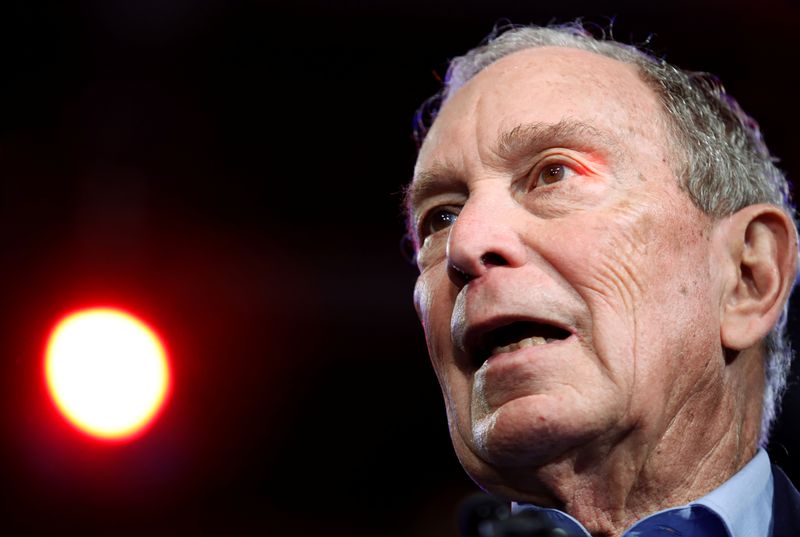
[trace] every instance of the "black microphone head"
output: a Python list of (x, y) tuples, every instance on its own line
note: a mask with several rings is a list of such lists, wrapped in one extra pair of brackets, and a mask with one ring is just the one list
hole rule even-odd
[(484, 493), (477, 493), (467, 497), (461, 502), (458, 512), (458, 527), (461, 537), (567, 537), (568, 535), (563, 529), (557, 528), (553, 522), (543, 513), (531, 510), (525, 510), (513, 515), (508, 503), (494, 496)]
[(497, 521), (508, 519), (511, 514), (509, 505), (498, 498), (485, 493), (475, 493), (464, 499), (459, 506), (458, 513), (458, 527), (461, 537), (486, 537), (492, 533), (481, 532), (481, 528), (486, 528)]
[(562, 529), (556, 527), (555, 525), (547, 516), (540, 512), (526, 510), (513, 515), (507, 520), (500, 522), (498, 527), (492, 535), (492, 537), (568, 537), (568, 534)]

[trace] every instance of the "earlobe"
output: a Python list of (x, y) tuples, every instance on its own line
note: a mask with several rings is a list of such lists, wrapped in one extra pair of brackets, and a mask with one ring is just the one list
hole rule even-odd
[(731, 216), (726, 228), (727, 238), (727, 256), (739, 269), (732, 273), (733, 281), (727, 282), (722, 299), (721, 324), (721, 343), (727, 349), (739, 351), (752, 347), (764, 339), (777, 322), (790, 293), (795, 278), (797, 258), (797, 236), (794, 224), (789, 216), (776, 206), (761, 204), (746, 207)]

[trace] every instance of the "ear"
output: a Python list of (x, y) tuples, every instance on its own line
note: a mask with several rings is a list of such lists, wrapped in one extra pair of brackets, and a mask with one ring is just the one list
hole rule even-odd
[(737, 269), (730, 272), (724, 287), (721, 305), (721, 342), (726, 349), (740, 351), (751, 347), (763, 340), (776, 324), (788, 299), (795, 279), (798, 250), (796, 229), (792, 219), (778, 207), (765, 204), (747, 206), (731, 216), (725, 224), (727, 238), (725, 255)]

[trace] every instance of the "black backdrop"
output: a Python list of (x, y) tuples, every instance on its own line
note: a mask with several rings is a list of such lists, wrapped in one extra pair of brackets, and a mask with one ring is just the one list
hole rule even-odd
[[(639, 2), (562, 1), (559, 8), (524, 1), (464, 2), (437, 0), (246, 2), (115, 0), (77, 3), (37, 2), (4, 3), (0, 20), (0, 160), (2, 199), (0, 210), (0, 346), (0, 471), (2, 519), (9, 535), (255, 535), (450, 536), (457, 502), (476, 488), (462, 472), (450, 447), (443, 407), (411, 303), (415, 270), (401, 254), (402, 224), (398, 194), (413, 168), (415, 149), (410, 133), (414, 111), (437, 88), (448, 59), (479, 43), (497, 22), (563, 22), (579, 15), (602, 27), (614, 20), (614, 36), (629, 43), (650, 40), (653, 49), (684, 68), (715, 72), (758, 122), (791, 179), (799, 176), (796, 39), (800, 7), (789, 0), (672, 2), (670, 7), (650, 8)], [(99, 303), (125, 305), (158, 327), (167, 339), (174, 365), (175, 391), (167, 410), (148, 435), (129, 445), (107, 446), (77, 436), (55, 416), (46, 400), (41, 379), (41, 350), (50, 323), (68, 309)], [(770, 451), (796, 481), (800, 478), (799, 444), (792, 427), (800, 403), (792, 392)]]

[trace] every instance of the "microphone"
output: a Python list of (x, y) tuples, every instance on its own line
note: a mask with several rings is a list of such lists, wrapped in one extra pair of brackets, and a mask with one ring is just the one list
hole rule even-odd
[(565, 530), (556, 527), (550, 519), (545, 515), (536, 511), (526, 510), (513, 515), (509, 505), (496, 497), (482, 493), (476, 493), (462, 501), (458, 510), (458, 529), (462, 537), (570, 537)]

